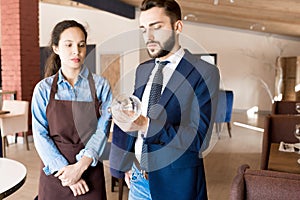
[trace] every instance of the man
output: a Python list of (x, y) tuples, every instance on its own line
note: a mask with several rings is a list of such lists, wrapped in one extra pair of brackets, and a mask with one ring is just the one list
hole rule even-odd
[[(139, 65), (136, 71), (134, 94), (142, 101), (142, 114), (133, 122), (124, 123), (114, 119), (115, 124), (110, 157), (110, 165), (112, 175), (119, 178), (125, 177), (126, 182), (130, 188), (129, 200), (142, 199), (164, 200), (168, 199), (177, 200), (200, 200), (207, 199), (205, 176), (201, 152), (208, 146), (212, 130), (217, 100), (217, 94), (219, 87), (219, 73), (216, 67), (194, 56), (189, 52), (181, 47), (179, 43), (179, 35), (182, 30), (181, 11), (179, 5), (173, 0), (144, 0), (141, 6), (141, 12), (139, 20), (141, 29), (149, 54), (153, 59)], [(154, 96), (152, 92), (158, 84), (162, 84), (162, 90)], [(156, 72), (162, 71), (162, 78), (157, 78)], [(152, 105), (153, 97), (158, 95), (158, 100)], [(156, 63), (167, 61), (162, 68)]]

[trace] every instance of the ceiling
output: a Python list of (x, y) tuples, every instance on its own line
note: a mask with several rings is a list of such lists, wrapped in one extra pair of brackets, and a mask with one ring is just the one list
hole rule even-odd
[[(300, 37), (300, 0), (177, 0), (182, 9), (183, 19), (189, 21), (223, 26), (249, 30), (254, 31), (284, 35), (291, 36)], [(68, 5), (88, 7), (82, 4), (73, 2), (70, 0), (39, 0), (45, 2)], [(120, 0), (136, 7), (140, 6), (142, 0)]]

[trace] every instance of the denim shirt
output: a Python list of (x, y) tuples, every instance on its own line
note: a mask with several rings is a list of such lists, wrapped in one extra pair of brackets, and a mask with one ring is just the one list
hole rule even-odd
[[(49, 135), (48, 121), (46, 115), (46, 109), (49, 102), (51, 88), (54, 77), (54, 75), (42, 80), (35, 86), (31, 103), (32, 119), (32, 128), (35, 147), (45, 167), (43, 169), (46, 175), (52, 174), (68, 164), (68, 162), (64, 156), (60, 153), (53, 141)], [(112, 99), (112, 95), (109, 83), (106, 79), (94, 74), (92, 76), (94, 80), (96, 89), (97, 97), (102, 103), (101, 116), (98, 121), (96, 132), (91, 137), (85, 146), (76, 156), (76, 161), (80, 160), (82, 156), (85, 156), (93, 159), (91, 166), (96, 166), (99, 158), (102, 154), (104, 150), (110, 129), (111, 119), (111, 114), (107, 111)], [(58, 87), (57, 92), (55, 95), (55, 99), (60, 100), (83, 101), (91, 102), (93, 100), (91, 95), (88, 78), (89, 71), (87, 67), (83, 67), (73, 88), (62, 75), (61, 69), (60, 68), (57, 85)]]

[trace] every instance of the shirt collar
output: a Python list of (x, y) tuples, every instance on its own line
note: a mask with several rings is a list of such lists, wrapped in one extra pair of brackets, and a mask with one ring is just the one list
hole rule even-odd
[[(180, 46), (179, 50), (166, 59), (166, 61), (168, 61), (172, 64), (180, 63), (178, 62), (181, 60), (185, 53), (184, 49), (181, 47)], [(156, 58), (155, 61), (155, 63), (162, 61), (164, 61), (159, 59), (160, 58)]]
[[(82, 78), (83, 79), (88, 79), (88, 76), (89, 72), (87, 67), (83, 66), (78, 76), (78, 80)], [(59, 73), (58, 76), (58, 81), (57, 83), (59, 84), (63, 82), (67, 81), (63, 75), (62, 73), (62, 69), (60, 68), (58, 72)]]

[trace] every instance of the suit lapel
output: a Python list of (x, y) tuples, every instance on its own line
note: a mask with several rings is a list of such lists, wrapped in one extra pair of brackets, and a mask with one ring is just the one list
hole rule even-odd
[(164, 90), (160, 100), (159, 103), (164, 107), (181, 84), (185, 81), (188, 76), (192, 71), (194, 68), (191, 62), (190, 56), (192, 55), (190, 53), (186, 51), (184, 56), (179, 63), (166, 86), (166, 89)]
[[(158, 117), (159, 115), (163, 110), (163, 109), (181, 84), (185, 81), (194, 68), (193, 65), (195, 57), (193, 57), (191, 53), (186, 50), (185, 49), (185, 54), (184, 56), (179, 63), (175, 70), (166, 86), (166, 88), (163, 92), (160, 100), (159, 103), (162, 106), (160, 110), (157, 110), (156, 114), (157, 115), (152, 117)], [(149, 79), (151, 73), (155, 65), (154, 59), (150, 61), (145, 63), (138, 68), (136, 79), (134, 95), (141, 99), (145, 89), (145, 87)]]

